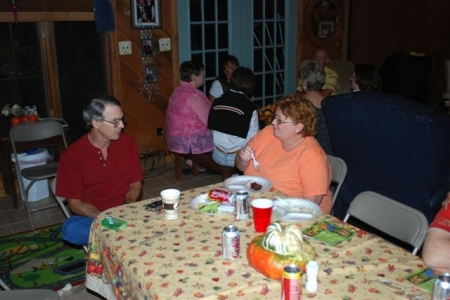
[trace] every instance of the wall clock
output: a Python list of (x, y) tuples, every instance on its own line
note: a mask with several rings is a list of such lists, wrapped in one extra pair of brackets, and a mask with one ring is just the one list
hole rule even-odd
[(304, 22), (304, 28), (307, 36), (310, 42), (317, 47), (326, 48), (332, 45), (339, 40), (342, 34), (344, 25), (344, 7), (341, 0), (309, 0), (305, 7)]

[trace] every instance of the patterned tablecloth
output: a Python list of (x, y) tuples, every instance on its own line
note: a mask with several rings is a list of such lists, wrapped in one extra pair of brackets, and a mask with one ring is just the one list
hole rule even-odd
[[(279, 281), (268, 279), (254, 270), (248, 263), (246, 256), (247, 245), (255, 235), (253, 220), (236, 221), (234, 215), (214, 216), (199, 213), (189, 208), (190, 200), (215, 188), (223, 188), (221, 183), (185, 191), (181, 195), (179, 216), (177, 220), (164, 220), (164, 211), (156, 212), (147, 211), (142, 207), (156, 199), (151, 199), (107, 210), (98, 217), (91, 228), (86, 287), (98, 292), (108, 299), (264, 299), (280, 299), (281, 285)], [(299, 223), (303, 230), (315, 237), (308, 239), (314, 248), (320, 268), (318, 292), (310, 293), (304, 289), (302, 298), (327, 299), (407, 299), (420, 294), (416, 299), (430, 299), (430, 293), (410, 281), (415, 281), (430, 286), (433, 280), (428, 280), (429, 273), (420, 271), (425, 268), (422, 259), (380, 238), (342, 222), (332, 216), (322, 216), (315, 219)], [(241, 255), (237, 260), (231, 261), (222, 259), (222, 229), (229, 224), (237, 226), (241, 233)], [(127, 222), (127, 227), (118, 232), (104, 227), (100, 222), (109, 215)], [(250, 199), (263, 198), (273, 199), (274, 195), (284, 197), (282, 193), (272, 189), (263, 193), (250, 195)], [(140, 245), (148, 238), (166, 229), (169, 233)], [(102, 287), (97, 286), (103, 282), (107, 283)], [(344, 237), (338, 233), (344, 231)]]

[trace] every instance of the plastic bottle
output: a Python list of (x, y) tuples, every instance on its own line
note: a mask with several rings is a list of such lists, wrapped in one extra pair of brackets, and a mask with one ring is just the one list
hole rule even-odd
[(319, 266), (317, 262), (315, 261), (311, 261), (307, 263), (306, 268), (306, 283), (305, 287), (308, 292), (316, 292), (318, 288), (318, 276)]

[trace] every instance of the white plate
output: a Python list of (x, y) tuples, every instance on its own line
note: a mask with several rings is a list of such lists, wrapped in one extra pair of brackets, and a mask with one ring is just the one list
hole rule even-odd
[(229, 207), (219, 206), (218, 209), (218, 213), (211, 213), (203, 212), (199, 210), (199, 206), (207, 204), (211, 202), (208, 198), (208, 194), (203, 194), (201, 195), (196, 197), (192, 199), (189, 203), (189, 207), (194, 210), (203, 214), (212, 215), (225, 215), (234, 213), (234, 207)]
[[(236, 176), (230, 177), (224, 181), (224, 185), (228, 190), (232, 192), (236, 192), (242, 190), (246, 191), (253, 194), (266, 192), (268, 190), (272, 187), (272, 182), (268, 179), (263, 177), (255, 176), (248, 176), (244, 175), (242, 176)], [(253, 190), (251, 187), (251, 183), (255, 182), (261, 185), (261, 190)]]
[(296, 198), (285, 198), (283, 201), (278, 199), (274, 200), (274, 207), (272, 213), (272, 217), (286, 222), (298, 222), (312, 219), (317, 217), (322, 214), (320, 207), (316, 204), (310, 201), (304, 199)]

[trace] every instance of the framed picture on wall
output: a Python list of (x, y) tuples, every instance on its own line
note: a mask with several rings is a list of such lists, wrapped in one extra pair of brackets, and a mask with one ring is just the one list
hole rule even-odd
[(144, 65), (144, 77), (146, 82), (154, 83), (157, 82), (158, 78), (157, 77), (157, 67), (154, 65)]
[(155, 55), (154, 47), (154, 43), (152, 39), (142, 39), (142, 56), (146, 57), (150, 57)]
[(146, 29), (161, 28), (161, 15), (160, 10), (161, 0), (130, 0), (132, 25), (132, 28), (137, 29)]
[(334, 22), (330, 21), (321, 21), (320, 23), (319, 21), (318, 36), (321, 38), (327, 38), (333, 34), (334, 30)]

